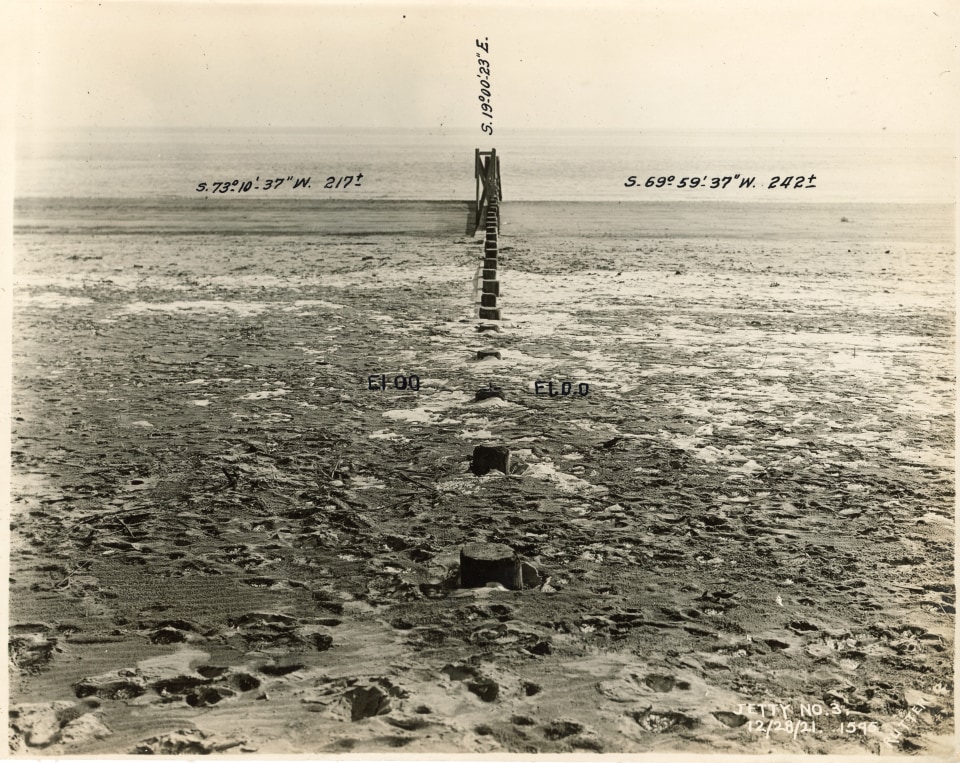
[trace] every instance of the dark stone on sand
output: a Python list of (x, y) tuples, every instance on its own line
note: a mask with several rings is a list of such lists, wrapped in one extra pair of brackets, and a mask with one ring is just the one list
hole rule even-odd
[(515, 552), (508, 546), (502, 544), (475, 543), (465, 545), (460, 552), (460, 584), (462, 588), (473, 588), (485, 586), (489, 583), (498, 583), (511, 590), (519, 590), (523, 587), (520, 572), (520, 563)]
[(525, 696), (534, 696), (538, 694), (542, 691), (542, 687), (540, 685), (533, 682), (524, 682), (522, 686)]
[(501, 332), (501, 328), (494, 324), (479, 324), (476, 328), (477, 331), (481, 333), (486, 332)]
[(474, 449), (470, 471), (479, 476), (483, 475), (495, 469), (509, 475), (510, 461), (510, 449), (504, 446), (492, 446), (478, 445)]
[(483, 360), (489, 358), (502, 359), (501, 351), (496, 350), (477, 350), (476, 360)]
[(553, 653), (552, 644), (546, 640), (541, 640), (529, 647), (526, 651), (538, 656), (545, 656)]
[(314, 633), (310, 635), (310, 640), (314, 648), (318, 651), (325, 651), (331, 647), (333, 643), (332, 637), (326, 634), (318, 633)]
[(496, 398), (503, 400), (505, 400), (505, 396), (502, 390), (486, 388), (477, 391), (475, 397), (475, 402), (479, 402), (487, 399)]

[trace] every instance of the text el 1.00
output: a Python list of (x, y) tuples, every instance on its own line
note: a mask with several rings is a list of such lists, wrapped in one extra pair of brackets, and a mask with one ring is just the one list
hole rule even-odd
[(368, 389), (382, 392), (391, 389), (401, 391), (406, 390), (415, 391), (419, 391), (420, 387), (420, 380), (419, 376), (414, 374), (406, 375), (400, 374), (393, 377), (392, 380), (385, 374), (368, 376)]
[(623, 184), (628, 188), (663, 188), (667, 187), (681, 189), (707, 188), (712, 189), (741, 188), (761, 188), (765, 182), (768, 189), (811, 189), (815, 187), (816, 174), (792, 176), (771, 176), (766, 182), (762, 178), (757, 186), (757, 176), (742, 176), (738, 174), (720, 177), (700, 176), (650, 176), (642, 183), (638, 181), (637, 176), (629, 176)]

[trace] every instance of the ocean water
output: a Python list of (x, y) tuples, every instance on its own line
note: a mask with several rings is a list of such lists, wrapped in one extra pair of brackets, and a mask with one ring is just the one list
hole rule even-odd
[[(504, 201), (760, 202), (832, 204), (871, 203), (951, 204), (955, 199), (954, 148), (952, 135), (909, 133), (726, 131), (500, 131), (494, 140), (478, 131), (414, 131), (130, 129), (66, 130), (17, 137), (14, 193), (18, 198), (129, 199), (146, 200), (207, 199), (214, 203), (227, 198), (306, 200), (472, 200), (475, 194), (474, 149), (496, 148), (500, 157)], [(700, 187), (677, 188), (682, 177), (699, 178)], [(661, 187), (646, 187), (648, 177), (665, 178)], [(226, 193), (211, 193), (215, 183), (226, 181)], [(268, 190), (267, 179), (284, 181)], [(755, 178), (751, 187), (740, 187), (747, 178)], [(720, 178), (720, 187), (710, 188), (713, 178)], [(779, 185), (790, 176), (789, 188)]]

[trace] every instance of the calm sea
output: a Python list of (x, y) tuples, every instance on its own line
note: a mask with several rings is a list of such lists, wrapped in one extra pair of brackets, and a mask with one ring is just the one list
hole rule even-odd
[[(17, 137), (15, 192), (18, 198), (84, 198), (158, 200), (210, 197), (214, 183), (226, 181), (231, 189), (215, 198), (413, 200), (473, 200), (475, 191), (474, 148), (496, 148), (500, 157), (505, 201), (688, 201), (830, 203), (951, 203), (955, 197), (954, 148), (952, 135), (890, 133), (669, 131), (502, 131), (492, 140), (478, 131), (343, 131), (331, 130), (111, 129), (94, 131), (66, 130)], [(700, 188), (677, 188), (682, 177), (699, 178)], [(658, 188), (644, 186), (650, 176), (674, 179)], [(793, 178), (789, 188), (768, 188), (774, 178)], [(713, 178), (731, 177), (725, 187), (709, 188)], [(278, 188), (265, 188), (267, 179), (283, 179)], [(755, 178), (752, 187), (740, 187), (747, 178)]]

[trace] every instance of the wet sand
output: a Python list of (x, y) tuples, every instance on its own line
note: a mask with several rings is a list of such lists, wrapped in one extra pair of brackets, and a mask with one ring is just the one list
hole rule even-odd
[[(505, 204), (501, 247), (502, 333), (478, 335), (470, 288), (481, 245), (458, 230), (397, 234), (341, 213), (339, 231), (284, 233), (263, 217), (201, 234), (190, 221), (161, 236), (141, 220), (124, 234), (110, 214), (84, 218), (101, 233), (58, 229), (50, 216), (23, 214), (17, 236), (11, 584), (12, 749), (30, 755), (153, 752), (342, 753), (644, 751), (946, 754), (953, 737), (953, 246), (943, 234), (942, 209), (911, 216), (871, 207), (806, 228), (789, 214), (715, 209), (713, 238), (702, 218), (685, 238), (684, 209), (662, 215), (663, 234), (624, 232), (623, 211), (559, 204), (538, 228), (542, 206)], [(524, 591), (457, 588), (458, 549), (473, 540), (506, 543), (538, 571)], [(483, 442), (504, 443), (514, 453), (512, 474), (470, 475), (469, 453)], [(420, 392), (368, 389), (368, 376), (418, 375)], [(536, 396), (536, 380), (590, 384), (587, 396)], [(501, 386), (506, 400), (473, 401), (477, 389)], [(477, 349), (498, 348), (503, 358), (475, 361)]]

